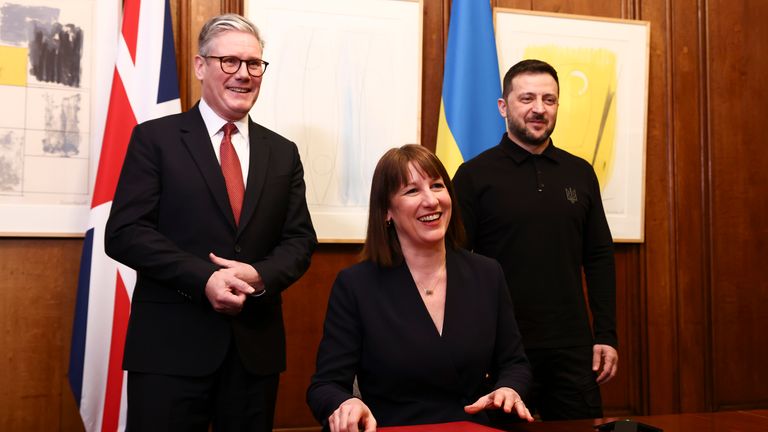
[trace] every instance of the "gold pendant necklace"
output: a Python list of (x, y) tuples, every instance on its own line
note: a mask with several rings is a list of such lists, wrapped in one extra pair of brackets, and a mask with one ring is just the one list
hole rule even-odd
[(432, 296), (443, 275), (445, 268), (445, 263), (443, 263), (439, 270), (435, 273), (434, 277), (434, 281), (431, 288), (423, 288), (423, 289), (425, 296)]

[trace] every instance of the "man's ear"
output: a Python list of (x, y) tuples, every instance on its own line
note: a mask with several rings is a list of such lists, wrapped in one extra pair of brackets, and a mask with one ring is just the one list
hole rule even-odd
[(205, 59), (199, 55), (195, 55), (193, 59), (193, 64), (196, 78), (202, 81), (204, 75), (206, 64)]
[(507, 114), (507, 105), (506, 101), (502, 98), (498, 98), (497, 103), (498, 107), (501, 117), (506, 118)]

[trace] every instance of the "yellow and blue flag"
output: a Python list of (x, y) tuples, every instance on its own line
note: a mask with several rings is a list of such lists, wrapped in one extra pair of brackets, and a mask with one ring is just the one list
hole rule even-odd
[(505, 125), (497, 107), (497, 100), (501, 95), (499, 70), (490, 2), (481, 0), (453, 0), (450, 18), (437, 139), (436, 153), (452, 177), (461, 163), (472, 158), (484, 150), (496, 145), (505, 129)]

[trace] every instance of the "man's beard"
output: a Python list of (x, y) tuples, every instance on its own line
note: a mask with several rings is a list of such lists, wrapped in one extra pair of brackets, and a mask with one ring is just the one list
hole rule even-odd
[[(546, 129), (542, 135), (538, 137), (533, 135), (526, 127), (525, 121), (519, 122), (516, 121), (508, 110), (506, 121), (508, 129), (512, 135), (523, 142), (517, 144), (523, 144), (528, 146), (537, 147), (543, 144), (547, 143), (555, 127), (555, 122), (552, 122), (549, 128)], [(531, 119), (534, 120), (544, 120), (544, 115), (533, 115)]]

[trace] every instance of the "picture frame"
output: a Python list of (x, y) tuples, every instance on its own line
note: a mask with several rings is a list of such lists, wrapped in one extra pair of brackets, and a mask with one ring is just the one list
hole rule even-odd
[(494, 18), (500, 73), (502, 78), (510, 66), (525, 58), (537, 58), (553, 65), (559, 75), (560, 95), (557, 123), (552, 139), (556, 146), (583, 158), (592, 164), (600, 183), (604, 209), (615, 242), (644, 242), (645, 158), (650, 38), (650, 23), (645, 21), (614, 19), (555, 13), (543, 13), (495, 7)]
[[(0, 1), (0, 48), (3, 52), (4, 65), (0, 74), (0, 96), (5, 102), (0, 109), (0, 230), (0, 237), (82, 237), (87, 228), (90, 209), (90, 201), (109, 92), (96, 90), (109, 87), (113, 69), (119, 5), (112, 1), (78, 0), (63, 2), (52, 0), (18, 0), (11, 2)], [(42, 49), (33, 38), (37, 34), (46, 37), (69, 38), (71, 46), (77, 48), (79, 38), (80, 54), (66, 54), (80, 61), (68, 74), (61, 72), (54, 77), (45, 75), (35, 63), (34, 50)]]
[(270, 65), (262, 84), (259, 99), (251, 110), (251, 118), (256, 122), (283, 135), (297, 144), (303, 164), (309, 209), (319, 241), (326, 243), (359, 243), (364, 241), (367, 228), (369, 194), (373, 169), (385, 150), (407, 144), (418, 144), (420, 140), (422, 2), (409, 0), (246, 0), (244, 13), (261, 31), (265, 40), (264, 58)]

